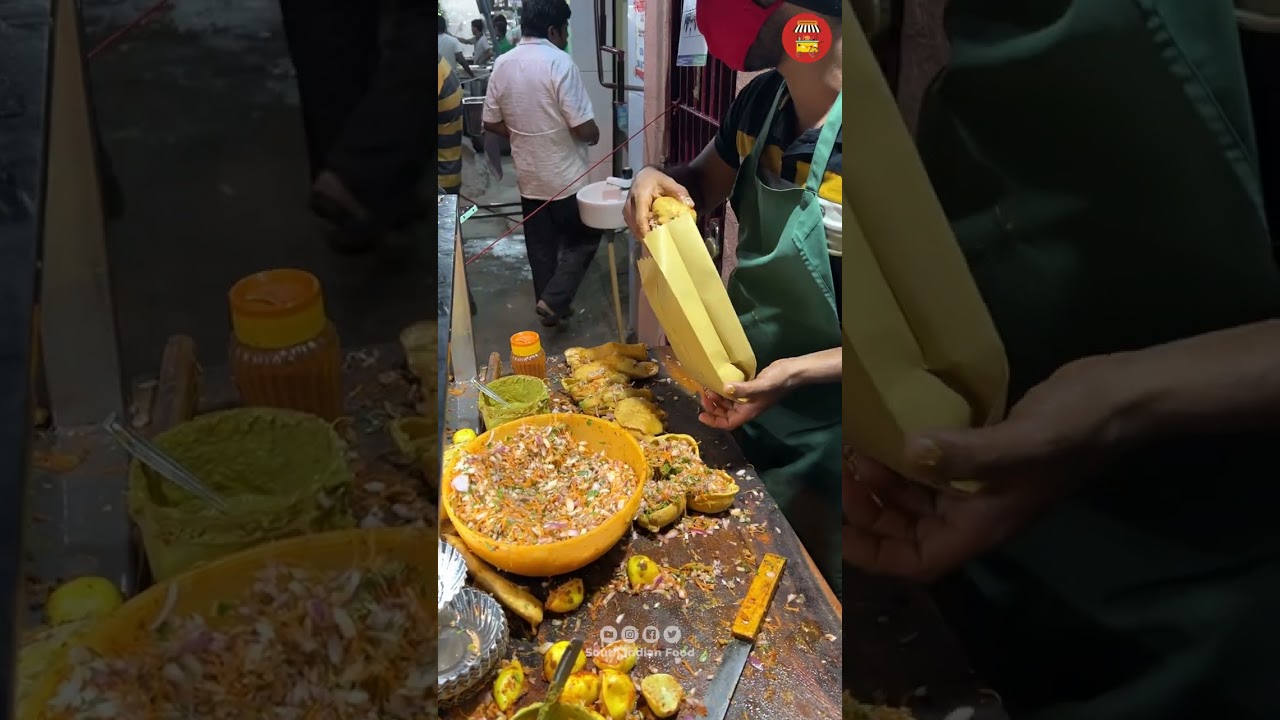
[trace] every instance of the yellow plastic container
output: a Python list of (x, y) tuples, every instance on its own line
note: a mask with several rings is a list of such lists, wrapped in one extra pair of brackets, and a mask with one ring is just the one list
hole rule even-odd
[(550, 399), (549, 392), (544, 381), (536, 377), (525, 375), (512, 375), (499, 378), (485, 385), (491, 390), (508, 402), (507, 406), (501, 406), (481, 392), (477, 404), (486, 429), (492, 429), (506, 423), (526, 417), (549, 413), (550, 409)]
[(595, 529), (574, 538), (540, 545), (520, 545), (492, 540), (471, 530), (456, 517), (451, 502), (454, 491), (451, 484), (458, 458), (454, 456), (447, 457), (441, 484), (444, 508), (458, 534), (470, 549), (487, 562), (503, 570), (529, 577), (548, 577), (575, 571), (602, 557), (626, 534), (641, 505), (644, 485), (650, 471), (638, 442), (629, 432), (614, 423), (587, 416), (571, 414), (545, 414), (522, 419), (491, 430), (468, 443), (463, 450), (463, 454), (478, 451), (491, 441), (505, 439), (527, 425), (546, 426), (556, 424), (566, 424), (573, 439), (586, 442), (588, 451), (602, 452), (632, 468), (636, 478), (634, 489), (623, 508)]
[(231, 508), (226, 515), (218, 512), (134, 460), (129, 467), (129, 513), (139, 528), (154, 577), (161, 582), (202, 564), (264, 543), (302, 534), (349, 528), (353, 525), (345, 500), (353, 477), (346, 460), (346, 446), (329, 425), (311, 414), (266, 408), (246, 408), (202, 415), (158, 435), (153, 441), (223, 497)]
[(320, 283), (314, 275), (300, 270), (278, 269), (256, 273), (237, 282), (228, 293), (233, 332), (229, 353), (232, 374), (243, 405), (283, 408), (312, 413), (329, 421), (342, 415), (343, 399), (341, 370), (342, 354), (338, 332), (326, 317)]
[(547, 373), (547, 357), (542, 347), (539, 334), (532, 331), (523, 331), (513, 335), (510, 339), (511, 356), (510, 361), (512, 373), (518, 375), (526, 375), (545, 380)]
[[(271, 564), (286, 564), (319, 571), (335, 571), (367, 566), (370, 560), (400, 562), (427, 570), (423, 576), (432, 576), (438, 559), (436, 536), (433, 531), (415, 528), (381, 528), (333, 532), (284, 540), (221, 559), (151, 588), (133, 599), (85, 635), (82, 645), (102, 655), (119, 655), (148, 641), (152, 634), (148, 629), (166, 605), (173, 585), (175, 601), (171, 614), (211, 613), (218, 602), (234, 602), (250, 591), (257, 572)], [(44, 681), (20, 708), (22, 720), (44, 720), (47, 716), (44, 710), (69, 672), (65, 654), (57, 659)], [(435, 592), (423, 586), (423, 594)]]

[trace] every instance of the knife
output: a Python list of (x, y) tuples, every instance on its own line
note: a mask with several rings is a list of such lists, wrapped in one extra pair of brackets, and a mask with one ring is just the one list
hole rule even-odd
[(559, 698), (563, 691), (572, 672), (577, 659), (583, 648), (584, 642), (580, 637), (572, 641), (564, 652), (554, 673), (551, 685), (544, 700), (544, 704), (537, 714), (537, 720), (544, 720), (548, 717), (552, 706), (558, 703)]
[(766, 554), (740, 607), (732, 627), (733, 639), (726, 645), (720, 666), (705, 695), (705, 703), (707, 710), (706, 720), (725, 720), (732, 697), (778, 585), (786, 562), (783, 557), (773, 554)]

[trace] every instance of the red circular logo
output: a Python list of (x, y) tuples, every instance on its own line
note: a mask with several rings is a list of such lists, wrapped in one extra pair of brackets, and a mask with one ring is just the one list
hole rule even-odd
[(801, 13), (790, 19), (782, 32), (782, 42), (787, 53), (794, 59), (800, 62), (809, 63), (822, 59), (829, 51), (833, 41), (831, 29), (825, 19), (810, 13)]

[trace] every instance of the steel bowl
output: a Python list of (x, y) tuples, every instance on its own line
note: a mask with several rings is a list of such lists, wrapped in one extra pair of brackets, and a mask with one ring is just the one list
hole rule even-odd
[(509, 636), (508, 628), (504, 613), (498, 602), (488, 594), (466, 586), (441, 613), (438, 652), (439, 663), (438, 676), (439, 700), (442, 706), (457, 704), (475, 692), (495, 670), (507, 652)]

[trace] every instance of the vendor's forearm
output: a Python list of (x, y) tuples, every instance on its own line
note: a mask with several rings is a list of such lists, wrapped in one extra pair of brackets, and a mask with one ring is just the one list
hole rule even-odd
[(801, 384), (805, 385), (835, 383), (841, 382), (843, 349), (838, 347), (795, 358), (801, 363), (798, 378)]
[(1269, 321), (1206, 334), (1145, 350), (1113, 356), (1120, 365), (1120, 371), (1132, 388), (1124, 412), (1127, 434), (1139, 440), (1191, 434), (1218, 434), (1226, 432), (1280, 432), (1280, 320)]

